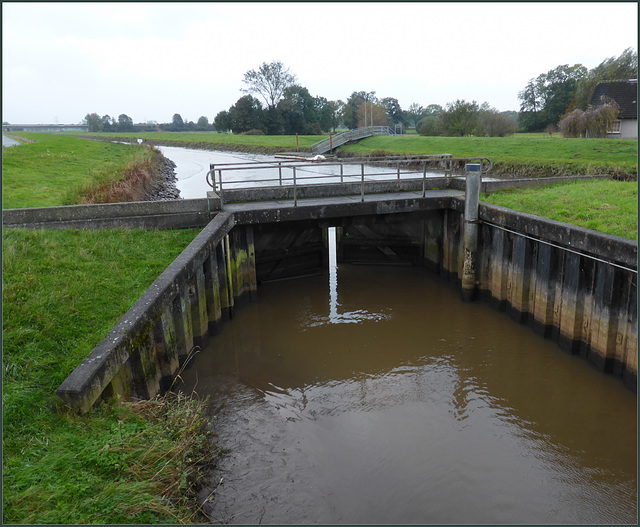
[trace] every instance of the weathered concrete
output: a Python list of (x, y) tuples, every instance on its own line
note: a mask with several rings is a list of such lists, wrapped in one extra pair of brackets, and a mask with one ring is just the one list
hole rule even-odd
[[(215, 297), (215, 291), (208, 295), (206, 289), (207, 283), (212, 286), (220, 281), (220, 277), (206, 281), (206, 266), (210, 265), (218, 247), (235, 225), (232, 213), (221, 213), (211, 222), (159, 277), (109, 333), (59, 387), (57, 393), (67, 404), (84, 412), (102, 397), (118, 393), (143, 397), (151, 397), (160, 391), (161, 387), (175, 373), (180, 355), (184, 357), (207, 333), (209, 325), (208, 297)], [(213, 309), (212, 318), (218, 317), (218, 311)], [(234, 270), (227, 270), (228, 275)]]
[(3, 226), (17, 228), (41, 228), (54, 229), (77, 228), (154, 228), (165, 229), (199, 227), (205, 226), (220, 209), (220, 199), (214, 195), (209, 198), (197, 199), (122, 203), (33, 208), (3, 210)]
[[(419, 191), (366, 196), (364, 203), (356, 196), (302, 200), (296, 208), (291, 201), (226, 205), (136, 303), (56, 391), (69, 406), (85, 411), (102, 398), (117, 394), (149, 398), (167, 387), (180, 364), (194, 347), (218, 330), (223, 318), (232, 316), (240, 298), (255, 299), (258, 281), (317, 271), (326, 261), (326, 226), (337, 226), (340, 234), (337, 250), (342, 261), (366, 258), (424, 265), (460, 285), (463, 275), (463, 250), (464, 200), (459, 190), (431, 190), (424, 199)], [(479, 205), (477, 284), (480, 295), (573, 353), (580, 353), (597, 369), (615, 374), (635, 391), (637, 382), (637, 242), (485, 204)], [(294, 265), (287, 256), (300, 257)], [(273, 274), (274, 263), (282, 272)]]

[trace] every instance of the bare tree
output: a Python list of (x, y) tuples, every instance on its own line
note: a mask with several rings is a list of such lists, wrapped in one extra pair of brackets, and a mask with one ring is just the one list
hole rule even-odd
[(286, 88), (293, 85), (297, 82), (295, 75), (291, 74), (288, 69), (279, 61), (275, 61), (268, 64), (265, 62), (256, 70), (251, 70), (245, 73), (243, 81), (248, 87), (241, 90), (243, 93), (260, 95), (265, 101), (268, 108), (275, 108), (278, 103), (281, 99)]

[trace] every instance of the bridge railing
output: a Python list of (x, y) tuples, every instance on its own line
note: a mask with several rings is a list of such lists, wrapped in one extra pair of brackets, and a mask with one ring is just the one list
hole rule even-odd
[[(428, 168), (442, 172), (445, 177), (452, 177), (455, 162), (479, 161), (483, 166), (482, 171), (485, 175), (492, 169), (492, 162), (487, 158), (466, 158), (454, 159), (451, 154), (441, 154), (422, 156), (390, 156), (375, 158), (354, 158), (332, 162), (304, 163), (292, 161), (229, 163), (213, 165), (207, 175), (207, 182), (218, 194), (222, 207), (225, 189), (237, 191), (262, 191), (263, 196), (267, 189), (282, 188), (282, 198), (292, 198), (296, 207), (300, 187), (348, 184), (349, 188), (344, 191), (352, 192), (357, 183), (361, 199), (364, 202), (365, 184), (379, 180), (402, 179), (422, 180), (422, 195), (425, 197), (427, 173)], [(258, 179), (246, 179), (240, 174), (245, 171), (270, 170), (277, 169), (277, 177), (265, 177)], [(339, 174), (322, 174), (304, 175), (304, 171), (312, 166), (339, 167)], [(344, 167), (350, 165), (360, 167), (359, 173), (345, 173)], [(379, 171), (380, 166), (389, 167), (388, 171)], [(231, 180), (231, 172), (236, 172), (235, 177)], [(370, 171), (374, 166), (379, 169), (375, 172)], [(255, 199), (265, 199), (259, 195)]]
[(390, 135), (395, 136), (396, 134), (394, 130), (387, 126), (369, 126), (346, 131), (335, 135), (321, 141), (311, 146), (311, 150), (314, 155), (325, 153), (332, 149), (347, 143), (353, 141), (376, 135)]

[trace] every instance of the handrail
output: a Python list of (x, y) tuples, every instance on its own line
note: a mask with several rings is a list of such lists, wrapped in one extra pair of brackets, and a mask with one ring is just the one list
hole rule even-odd
[[(298, 161), (282, 162), (263, 162), (229, 163), (217, 165), (211, 165), (211, 170), (206, 174), (207, 184), (217, 191), (222, 205), (224, 201), (224, 188), (230, 183), (240, 184), (244, 185), (254, 183), (258, 185), (243, 188), (248, 189), (267, 188), (275, 186), (293, 188), (294, 206), (297, 206), (298, 187), (303, 180), (312, 180), (317, 181), (332, 178), (340, 178), (340, 183), (344, 183), (344, 177), (352, 179), (358, 178), (357, 174), (343, 174), (343, 165), (360, 165), (360, 187), (361, 201), (364, 201), (365, 171), (366, 163), (393, 164), (395, 171), (371, 173), (366, 176), (370, 179), (393, 175), (400, 179), (400, 165), (404, 163), (412, 165), (421, 164), (421, 171), (410, 168), (403, 175), (418, 174), (422, 171), (422, 195), (425, 196), (427, 166), (434, 162), (439, 162), (441, 168), (444, 161), (444, 175), (452, 178), (454, 161), (462, 162), (479, 161), (482, 165), (486, 161), (490, 166), (481, 173), (489, 173), (493, 166), (491, 160), (485, 157), (461, 158), (455, 158), (450, 154), (433, 155), (397, 156), (366, 158), (356, 158), (331, 162), (322, 162), (322, 166), (340, 166), (340, 175), (334, 174), (315, 174), (311, 176), (297, 175), (297, 170), (317, 165)], [(278, 168), (278, 178), (252, 179), (223, 183), (223, 172)], [(292, 177), (282, 177), (282, 168), (292, 169)], [(218, 181), (216, 186), (215, 171), (218, 171)], [(287, 181), (292, 181), (293, 185), (287, 185)], [(277, 181), (276, 185), (269, 184)]]
[(397, 135), (394, 130), (387, 126), (368, 126), (346, 131), (332, 136), (328, 139), (324, 139), (312, 145), (311, 150), (313, 154), (321, 154), (348, 142), (376, 135)]

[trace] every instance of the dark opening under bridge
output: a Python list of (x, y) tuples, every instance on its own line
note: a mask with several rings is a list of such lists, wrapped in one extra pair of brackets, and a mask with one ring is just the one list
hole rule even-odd
[(312, 154), (317, 155), (323, 154), (332, 151), (333, 149), (348, 143), (376, 135), (389, 135), (393, 136), (397, 135), (394, 130), (387, 126), (368, 126), (332, 135), (327, 139), (321, 141), (311, 146)]

